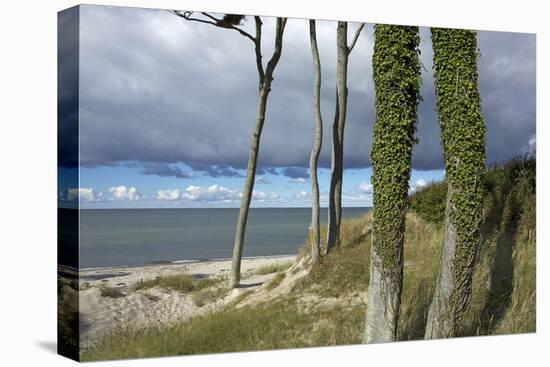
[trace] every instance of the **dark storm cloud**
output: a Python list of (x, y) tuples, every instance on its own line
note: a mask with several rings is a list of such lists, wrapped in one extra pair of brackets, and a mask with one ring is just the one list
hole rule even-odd
[(170, 177), (181, 178), (185, 179), (192, 178), (193, 176), (192, 172), (184, 171), (180, 168), (176, 166), (171, 166), (166, 164), (158, 163), (145, 163), (143, 166), (142, 174), (147, 175), (155, 175), (161, 177)]
[(307, 169), (302, 167), (287, 167), (282, 170), (282, 174), (287, 177), (295, 179), (303, 178), (301, 179), (309, 178), (309, 174)]
[[(157, 163), (168, 165), (184, 163), (196, 171), (213, 176), (234, 176), (246, 166), (250, 139), (255, 119), (258, 80), (252, 42), (235, 32), (198, 23), (189, 23), (165, 11), (125, 8), (83, 6), (81, 24), (81, 136), (80, 156), (83, 165), (90, 166), (135, 161), (142, 165)], [(482, 56), (479, 63), (479, 80), (483, 110), (487, 123), (488, 162), (498, 161), (521, 153), (535, 132), (535, 38), (531, 35), (490, 32), (479, 32), (479, 43)], [(290, 18), (285, 32), (283, 54), (276, 70), (268, 105), (258, 164), (258, 174), (285, 172), (285, 167), (307, 168), (313, 137), (313, 121), (311, 95), (312, 71), (307, 21)], [(349, 96), (344, 155), (346, 168), (368, 167), (374, 116), (374, 97), (371, 62), (373, 42), (372, 26), (367, 26), (349, 59)], [(413, 167), (417, 169), (438, 169), (443, 167), (433, 87), (431, 46), (428, 29), (422, 29), (423, 101), (419, 106), (418, 143), (414, 150)], [(323, 68), (321, 98), (325, 132), (320, 160), (320, 167), (330, 168), (330, 132), (334, 112), (335, 78), (335, 23), (322, 21), (318, 23), (318, 38)], [(266, 18), (263, 40), (265, 63), (272, 53), (274, 20)], [(248, 20), (243, 27), (250, 30), (254, 23)], [(350, 38), (357, 25), (350, 24)]]
[(73, 168), (78, 166), (78, 94), (79, 87), (78, 72), (79, 61), (78, 56), (79, 40), (78, 36), (79, 22), (79, 16), (78, 7), (74, 7), (58, 13), (58, 124), (58, 163), (60, 167)]
[(208, 163), (197, 161), (186, 162), (194, 171), (198, 171), (206, 175), (213, 177), (241, 177), (242, 175), (237, 171), (231, 167), (227, 165), (219, 165), (215, 164), (213, 165)]

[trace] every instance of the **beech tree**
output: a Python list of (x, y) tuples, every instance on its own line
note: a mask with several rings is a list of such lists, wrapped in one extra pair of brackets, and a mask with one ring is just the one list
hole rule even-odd
[(320, 214), (319, 191), (319, 187), (317, 174), (318, 160), (322, 145), (323, 130), (320, 103), (321, 69), (319, 53), (317, 44), (316, 29), (316, 24), (315, 20), (309, 20), (311, 49), (313, 64), (313, 108), (315, 120), (315, 124), (314, 141), (310, 157), (310, 174), (312, 190), (312, 213), (311, 224), (309, 230), (309, 236), (311, 247), (311, 256), (314, 264), (318, 262), (320, 257)]
[(370, 259), (370, 277), (367, 295), (367, 304), (366, 327), (364, 342), (384, 342), (396, 340), (403, 281), (403, 246), (411, 164), (412, 149), (415, 142), (415, 135), (417, 120), (417, 106), (420, 100), (420, 87), (419, 36), (418, 27), (389, 25), (375, 25), (375, 39), (373, 59), (373, 75), (375, 90), (376, 119), (371, 153), (373, 194), (373, 223)]
[(258, 88), (259, 96), (257, 108), (256, 121), (250, 145), (247, 167), (247, 172), (244, 184), (240, 208), (237, 222), (232, 262), (231, 277), (231, 286), (234, 288), (239, 286), (240, 282), (241, 262), (248, 215), (255, 179), (260, 140), (265, 118), (268, 98), (271, 88), (274, 72), (282, 53), (283, 41), (283, 35), (287, 19), (279, 17), (276, 19), (275, 42), (273, 53), (265, 68), (263, 67), (261, 46), (263, 22), (259, 16), (254, 16), (255, 24), (255, 36), (239, 27), (246, 17), (241, 15), (226, 14), (221, 19), (202, 11), (199, 17), (194, 16), (194, 12), (174, 10), (174, 14), (188, 21), (193, 21), (233, 30), (252, 41), (254, 47), (259, 83)]
[(348, 92), (347, 87), (347, 73), (349, 56), (353, 49), (365, 24), (361, 24), (355, 33), (351, 45), (348, 46), (347, 41), (348, 22), (338, 22), (337, 29), (337, 65), (336, 76), (337, 80), (336, 84), (336, 107), (332, 131), (332, 148), (331, 171), (331, 178), (329, 192), (329, 208), (327, 238), (327, 253), (339, 244), (341, 218), (342, 214), (341, 195), (342, 197), (343, 161), (344, 132), (346, 119), (347, 101)]
[(482, 216), (483, 180), (485, 169), (485, 126), (481, 110), (478, 83), (477, 63), (478, 55), (476, 31), (467, 30), (432, 28), (431, 34), (434, 53), (435, 87), (441, 134), (441, 140), (444, 152), (447, 188), (444, 243), (441, 257), (439, 274), (432, 302), (429, 308), (425, 338), (441, 338), (454, 336), (463, 314), (471, 299), (472, 276), (480, 239), (480, 224)]

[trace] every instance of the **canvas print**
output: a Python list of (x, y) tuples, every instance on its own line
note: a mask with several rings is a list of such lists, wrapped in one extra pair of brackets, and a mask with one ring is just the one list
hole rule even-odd
[(58, 14), (58, 351), (75, 360), (88, 361), (293, 348), (536, 332), (536, 83), (535, 70), (536, 36), (531, 34), (407, 25), (366, 23), (211, 13), (198, 11), (81, 5)]

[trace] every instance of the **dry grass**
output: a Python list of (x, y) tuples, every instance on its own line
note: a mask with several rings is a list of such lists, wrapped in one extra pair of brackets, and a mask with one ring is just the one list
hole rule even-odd
[(265, 265), (256, 269), (252, 272), (252, 275), (264, 275), (274, 273), (282, 272), (286, 270), (291, 267), (294, 263), (291, 261), (287, 261), (289, 262), (281, 263), (276, 263)]
[(184, 293), (195, 292), (212, 287), (219, 284), (225, 280), (221, 278), (210, 278), (194, 280), (191, 275), (184, 273), (176, 274), (161, 276), (154, 279), (144, 280), (137, 283), (133, 288), (135, 290), (143, 290), (158, 287), (166, 289), (178, 291)]

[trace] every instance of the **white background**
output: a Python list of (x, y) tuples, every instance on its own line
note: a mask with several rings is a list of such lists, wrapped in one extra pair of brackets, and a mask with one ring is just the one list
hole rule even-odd
[[(56, 12), (78, 3), (71, 1), (54, 0), (40, 1), (12, 1), (2, 3), (0, 27), (0, 89), (0, 214), (0, 364), (7, 366), (66, 366), (74, 363), (55, 354), (56, 326), (56, 21)], [(544, 0), (500, 1), (494, 2), (475, 0), (434, 1), (342, 0), (329, 2), (297, 0), (217, 0), (143, 1), (95, 1), (101, 4), (225, 12), (418, 25), (529, 32), (537, 32), (537, 125), (538, 173), (537, 324), (537, 334), (514, 336), (465, 338), (443, 341), (419, 342), (404, 342), (382, 345), (354, 346), (155, 359), (97, 363), (96, 366), (197, 366), (220, 365), (228, 366), (385, 365), (459, 366), (470, 365), (502, 366), (549, 365), (549, 279), (548, 212), (548, 172), (545, 168), (548, 157), (548, 104), (550, 100), (548, 82), (550, 26)]]

